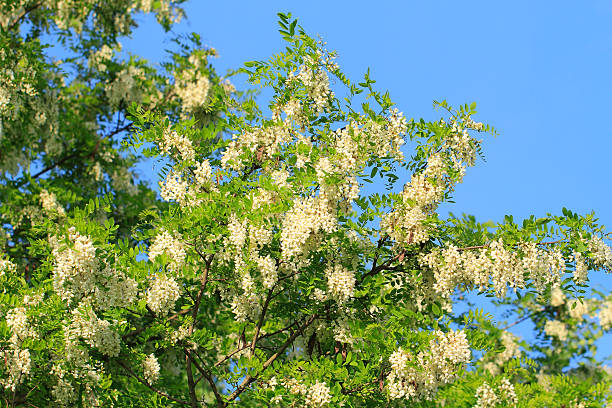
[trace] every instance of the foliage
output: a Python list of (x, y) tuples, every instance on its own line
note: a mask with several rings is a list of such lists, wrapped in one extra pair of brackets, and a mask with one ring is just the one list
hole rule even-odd
[[(176, 36), (167, 62), (158, 67), (136, 56), (121, 54), (118, 39), (135, 28), (135, 12), (155, 12), (166, 31), (183, 14), (173, 1), (29, 1), (5, 1), (0, 7), (0, 161), (1, 239), (0, 280), (4, 288), (0, 299), (1, 399), (6, 406), (111, 406), (122, 407), (201, 406), (366, 407), (423, 406), (483, 407), (606, 406), (610, 398), (611, 373), (595, 358), (596, 340), (612, 327), (612, 303), (607, 293), (588, 291), (588, 270), (612, 270), (612, 250), (603, 241), (609, 237), (594, 216), (570, 212), (516, 222), (508, 215), (502, 223), (480, 223), (472, 216), (443, 218), (436, 210), (482, 154), (480, 135), (496, 133), (492, 127), (475, 121), (475, 103), (454, 108), (445, 101), (434, 103), (442, 113), (440, 121), (408, 120), (393, 105), (389, 93), (377, 91), (368, 71), (360, 83), (347, 78), (323, 43), (309, 36), (291, 15), (279, 13), (280, 33), (288, 46), (266, 61), (251, 61), (236, 72), (271, 94), (266, 106), (250, 91), (239, 92), (208, 63), (216, 51), (203, 47), (197, 35)], [(136, 183), (132, 168), (142, 155), (161, 161), (160, 199), (146, 183)], [(490, 297), (507, 312), (508, 324), (466, 301), (477, 293)], [(534, 339), (521, 340), (508, 329), (529, 320), (534, 324)], [(48, 56), (49, 44), (62, 44), (67, 55), (61, 62)]]

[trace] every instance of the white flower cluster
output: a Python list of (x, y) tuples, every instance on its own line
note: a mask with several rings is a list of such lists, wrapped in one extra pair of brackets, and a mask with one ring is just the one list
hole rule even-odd
[(143, 363), (143, 373), (144, 377), (149, 384), (153, 384), (159, 379), (160, 373), (160, 366), (156, 356), (152, 353), (146, 357)]
[(292, 140), (292, 135), (289, 128), (282, 122), (262, 127), (254, 127), (249, 129), (245, 129), (241, 135), (234, 135), (232, 140), (222, 155), (221, 162), (222, 168), (227, 169), (239, 170), (243, 168), (243, 163), (239, 159), (244, 152), (250, 152), (249, 160), (253, 158), (258, 162), (262, 162), (266, 158), (271, 156), (278, 151), (280, 147), (285, 145)]
[(588, 243), (588, 247), (595, 264), (605, 269), (606, 271), (611, 272), (612, 270), (612, 248), (604, 243), (604, 242), (600, 237), (594, 236)]
[(16, 344), (20, 344), (27, 338), (33, 338), (37, 337), (35, 330), (29, 325), (25, 307), (18, 307), (11, 309), (7, 312), (5, 320), (10, 329), (13, 334), (13, 338), (11, 338), (11, 343)]
[(43, 208), (46, 211), (53, 214), (57, 214), (61, 216), (65, 216), (65, 211), (63, 207), (59, 204), (56, 197), (54, 193), (49, 193), (47, 190), (43, 189), (40, 194), (40, 201)]
[(172, 276), (158, 275), (152, 279), (146, 295), (147, 305), (157, 314), (161, 316), (167, 315), (169, 311), (173, 309), (176, 301), (180, 295), (180, 286)]
[(127, 277), (124, 273), (102, 265), (96, 254), (96, 250), (90, 237), (79, 234), (73, 226), (68, 230), (70, 246), (63, 244), (55, 237), (51, 237), (49, 241), (52, 247), (52, 253), (55, 259), (55, 264), (53, 275), (55, 292), (64, 300), (70, 301), (77, 300), (93, 295), (97, 307), (103, 309), (111, 307), (127, 306), (137, 297), (137, 282), (133, 279)]
[(202, 72), (202, 66), (206, 63), (206, 59), (201, 56), (196, 56), (195, 54), (190, 56), (189, 61), (193, 67), (180, 71), (175, 77), (174, 91), (181, 99), (184, 107), (186, 111), (192, 111), (206, 103), (211, 86), (211, 84), (206, 72)]
[(327, 201), (317, 197), (308, 197), (304, 199), (298, 199), (290, 210), (286, 213), (282, 223), (281, 238), (281, 251), (283, 259), (287, 260), (294, 256), (299, 255), (307, 251), (306, 245), (310, 238), (316, 242), (320, 231), (331, 233), (336, 230), (337, 222), (336, 217), (331, 213)]
[(573, 252), (575, 263), (575, 269), (573, 275), (575, 283), (579, 284), (583, 284), (587, 281), (588, 277), (588, 267), (584, 259), (583, 254), (577, 251)]
[(169, 261), (168, 265), (168, 270), (177, 273), (185, 263), (186, 254), (184, 245), (179, 234), (175, 233), (176, 237), (164, 230), (160, 230), (154, 238), (149, 249), (149, 259), (154, 260), (157, 256), (166, 255)]
[(267, 289), (271, 289), (275, 285), (278, 280), (278, 273), (276, 265), (276, 261), (268, 255), (264, 257), (257, 256), (255, 259), (262, 276), (263, 286)]
[(306, 406), (311, 407), (319, 408), (328, 406), (331, 402), (331, 395), (330, 390), (326, 383), (317, 381), (315, 384), (311, 385), (306, 392), (305, 400)]
[(143, 87), (139, 85), (145, 78), (145, 73), (143, 69), (130, 64), (127, 68), (120, 71), (115, 80), (106, 87), (106, 92), (110, 105), (116, 108), (118, 108), (122, 102), (128, 107), (133, 102), (141, 102), (143, 97), (142, 92)]
[(612, 328), (612, 301), (606, 301), (601, 308), (598, 315), (599, 322), (601, 327), (605, 330)]
[(433, 251), (428, 254), (421, 256), (419, 260), (422, 266), (430, 267), (434, 272), (436, 282), (434, 286), (437, 292), (446, 297), (450, 296), (458, 285), (464, 285), (469, 288), (476, 287), (483, 291), (491, 285), (500, 297), (505, 295), (508, 286), (515, 288), (524, 288), (526, 283), (524, 277), (526, 272), (538, 291), (542, 291), (549, 285), (557, 283), (565, 268), (565, 262), (559, 250), (553, 249), (548, 251), (538, 248), (534, 242), (524, 243), (519, 246), (523, 253), (523, 258), (519, 256), (517, 252), (506, 249), (502, 240), (500, 239), (477, 251), (471, 250), (461, 250), (451, 245), (441, 251)]
[(497, 375), (501, 373), (501, 368), (504, 364), (504, 363), (513, 358), (521, 356), (520, 346), (518, 342), (519, 338), (513, 334), (505, 330), (501, 335), (500, 340), (505, 349), (499, 353), (495, 353), (491, 356), (494, 357), (483, 365), (484, 369), (488, 371), (493, 375)]
[(299, 67), (299, 71), (296, 76), (292, 71), (287, 78), (288, 85), (297, 80), (301, 82), (306, 89), (308, 96), (314, 103), (314, 108), (317, 113), (321, 113), (328, 105), (330, 99), (333, 99), (334, 95), (329, 86), (329, 79), (326, 72), (320, 67), (322, 54), (320, 53), (316, 59), (310, 56), (304, 57), (304, 63)]
[(194, 171), (196, 182), (201, 185), (206, 186), (211, 182), (212, 178), (212, 168), (208, 160), (205, 160), (201, 162), (196, 162)]
[[(464, 166), (473, 166), (477, 155), (477, 148), (480, 143), (469, 135), (469, 129), (473, 129), (473, 125), (475, 122), (469, 117), (465, 117), (460, 120), (454, 119), (450, 121), (450, 127), (451, 131), (450, 135), (445, 141), (443, 147), (445, 149), (449, 152), (449, 157), (455, 164), (457, 170)], [(483, 127), (479, 123), (477, 127)]]
[[(278, 385), (284, 387), (290, 394), (298, 396), (304, 396), (305, 400), (305, 406), (309, 407), (318, 408), (328, 407), (331, 402), (332, 396), (329, 386), (324, 382), (317, 381), (309, 387), (294, 378), (279, 381), (273, 376), (264, 387), (274, 389)], [(275, 397), (274, 403), (280, 403), (282, 400), (282, 395)]]
[(159, 148), (162, 154), (170, 155), (175, 148), (178, 152), (182, 160), (190, 162), (195, 160), (195, 152), (191, 141), (188, 137), (170, 129), (166, 129), (163, 133), (161, 140), (158, 141)]
[(554, 307), (556, 307), (560, 306), (564, 304), (566, 300), (566, 297), (564, 293), (560, 288), (556, 286), (552, 289), (551, 294), (550, 305)]
[(240, 294), (236, 293), (232, 300), (231, 304), (232, 312), (234, 313), (236, 321), (243, 322), (250, 320), (255, 320), (261, 314), (261, 309), (260, 300), (255, 288), (255, 283), (248, 270), (246, 270), (241, 272), (240, 288), (243, 292)]
[(247, 236), (247, 228), (248, 226), (246, 220), (239, 220), (234, 213), (230, 217), (228, 225), (229, 239), (230, 243), (234, 246), (237, 251), (243, 248), (245, 244)]
[(545, 323), (544, 329), (545, 333), (549, 336), (558, 338), (561, 342), (567, 340), (568, 336), (568, 332), (567, 325), (561, 321), (555, 320), (550, 320)]
[(178, 173), (171, 169), (167, 174), (165, 180), (159, 182), (160, 192), (160, 196), (166, 201), (175, 201), (182, 205), (186, 204), (188, 186), (188, 182)]
[(51, 393), (56, 403), (57, 403), (61, 406), (69, 406), (73, 403), (76, 398), (75, 392), (73, 387), (67, 379), (63, 377), (58, 377), (58, 383), (53, 386)]
[(16, 265), (8, 259), (3, 258), (5, 257), (0, 256), (0, 276), (4, 275), (6, 273), (14, 273), (16, 270)]
[(67, 246), (59, 241), (56, 237), (51, 237), (50, 242), (55, 262), (55, 266), (53, 274), (55, 292), (64, 300), (71, 300), (73, 297), (80, 298), (91, 293), (95, 286), (97, 274), (100, 267), (99, 261), (96, 255), (96, 250), (90, 237), (79, 234), (73, 226), (68, 230), (71, 245)]
[(104, 44), (100, 49), (90, 54), (88, 61), (88, 66), (89, 64), (90, 69), (96, 70), (101, 72), (106, 71), (106, 62), (112, 59), (114, 53), (113, 49), (106, 44)]
[(17, 386), (22, 383), (28, 374), (30, 373), (31, 363), (30, 353), (28, 349), (21, 349), (13, 345), (9, 349), (4, 351), (0, 354), (4, 358), (0, 359), (5, 362), (5, 378), (0, 378), (0, 383), (6, 389), (14, 392)]
[(514, 407), (517, 405), (518, 401), (514, 386), (505, 376), (501, 381), (501, 383), (496, 389), (492, 387), (485, 381), (476, 391), (477, 402), (474, 408), (493, 408), (498, 406), (509, 407)]
[(354, 272), (339, 264), (331, 265), (324, 271), (327, 278), (327, 286), (331, 297), (337, 300), (340, 304), (344, 303), (354, 295), (355, 280), (355, 276)]
[(138, 283), (133, 279), (128, 277), (123, 273), (106, 266), (98, 275), (97, 284), (94, 289), (94, 299), (96, 307), (103, 310), (115, 307), (126, 307), (132, 305), (138, 295)]
[(427, 168), (421, 173), (412, 175), (410, 182), (405, 185), (403, 191), (400, 195), (401, 200), (395, 204), (393, 211), (385, 215), (381, 221), (381, 229), (387, 234), (399, 245), (409, 245), (425, 242), (430, 238), (426, 227), (423, 223), (433, 212), (439, 203), (444, 197), (445, 191), (451, 187), (445, 177), (446, 167), (440, 155), (435, 155), (429, 158)]
[(68, 340), (74, 341), (80, 338), (88, 344), (107, 356), (114, 357), (119, 355), (120, 347), (120, 336), (112, 327), (110, 322), (98, 318), (92, 308), (84, 302), (72, 312), (72, 321), (69, 326), (65, 329), (65, 335)]
[(446, 333), (439, 331), (435, 332), (435, 338), (430, 341), (428, 350), (419, 352), (416, 356), (411, 353), (400, 348), (390, 356), (391, 370), (387, 378), (387, 388), (391, 399), (407, 398), (415, 401), (432, 400), (437, 392), (439, 386), (452, 382), (455, 378), (457, 370), (464, 364), (470, 362), (471, 352), (465, 333), (460, 330)]

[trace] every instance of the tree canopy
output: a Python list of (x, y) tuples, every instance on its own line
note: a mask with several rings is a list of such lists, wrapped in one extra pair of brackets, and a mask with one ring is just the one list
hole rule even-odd
[[(169, 30), (184, 14), (178, 1), (4, 0), (0, 5), (0, 233), (0, 353), (0, 399), (6, 407), (204, 407), (398, 407), (402, 406), (501, 407), (606, 407), (610, 400), (611, 372), (596, 356), (596, 340), (612, 328), (612, 296), (589, 287), (589, 270), (612, 271), (610, 237), (594, 215), (569, 211), (516, 221), (509, 215), (500, 223), (480, 222), (472, 215), (444, 217), (437, 211), (480, 158), (485, 138), (496, 133), (492, 126), (476, 121), (476, 103), (452, 106), (445, 101), (434, 102), (440, 120), (408, 119), (393, 103), (389, 92), (378, 91), (368, 71), (360, 81), (346, 77), (326, 43), (309, 35), (290, 14), (277, 14), (286, 48), (264, 61), (251, 61), (222, 77), (211, 62), (217, 51), (203, 45), (198, 34), (176, 35)], [(121, 51), (120, 40), (136, 27), (136, 13), (153, 13), (174, 43), (164, 63), (158, 65)], [(134, 176), (134, 164), (144, 159), (161, 162), (159, 192)], [(504, 322), (473, 303), (474, 296), (485, 296), (506, 313)], [(509, 329), (527, 320), (533, 324), (533, 338), (520, 339)], [(241, 74), (252, 87), (238, 90), (230, 81)]]

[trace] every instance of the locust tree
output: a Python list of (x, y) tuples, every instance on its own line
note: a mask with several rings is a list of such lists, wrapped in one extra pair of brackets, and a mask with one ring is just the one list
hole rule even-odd
[[(611, 382), (609, 370), (596, 357), (596, 340), (612, 327), (612, 299), (590, 288), (590, 270), (612, 270), (612, 251), (606, 243), (609, 237), (593, 214), (580, 215), (567, 210), (517, 222), (510, 216), (497, 223), (439, 213), (440, 208), (482, 154), (482, 143), (495, 129), (476, 120), (476, 104), (435, 103), (440, 120), (407, 119), (367, 73), (361, 81), (347, 78), (324, 43), (312, 37), (288, 14), (279, 14), (280, 33), (287, 47), (264, 61), (250, 61), (230, 75), (242, 75), (259, 94), (236, 88), (213, 69), (214, 49), (202, 45), (198, 35), (176, 36), (166, 62), (158, 65), (121, 51), (120, 39), (132, 32), (141, 13), (153, 12), (166, 31), (184, 14), (175, 1), (31, 1), (17, 0), (0, 4), (0, 214), (3, 232), (0, 242), (0, 315), (0, 395), (4, 406), (229, 407), (340, 407), (423, 406), (482, 407), (607, 406)], [(144, 156), (161, 167), (158, 191), (134, 177), (133, 165)], [(475, 296), (488, 296), (507, 311), (507, 316), (472, 305)], [(533, 322), (534, 335), (523, 341), (511, 328), (526, 321)]]

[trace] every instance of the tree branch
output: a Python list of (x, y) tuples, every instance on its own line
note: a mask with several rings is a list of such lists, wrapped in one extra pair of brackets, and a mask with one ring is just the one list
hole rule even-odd
[(259, 334), (264, 321), (265, 315), (267, 311), (270, 301), (272, 297), (274, 286), (268, 291), (268, 293), (264, 303), (258, 322), (255, 328), (255, 332), (252, 339), (250, 349), (250, 356), (253, 356), (255, 351), (256, 343), (258, 339)]
[(15, 28), (25, 16), (36, 9), (42, 5), (42, 2), (37, 2), (28, 7), (25, 8), (19, 16), (17, 16), (15, 20), (9, 25), (8, 26), (8, 30), (11, 30)]
[(253, 375), (248, 374), (232, 393), (228, 396), (227, 401), (230, 402), (237, 398), (250, 384), (257, 380), (258, 376), (262, 374), (277, 358), (285, 352), (285, 351), (293, 342), (318, 316), (316, 313), (308, 318), (304, 324), (299, 327), (271, 357), (263, 363), (262, 368), (257, 374)]
[(125, 364), (120, 360), (115, 360), (118, 364), (124, 368), (129, 374), (142, 384), (158, 394), (175, 402), (185, 405), (191, 405), (188, 401), (183, 400), (173, 397), (166, 393), (153, 387), (153, 386), (143, 379), (137, 375)]

